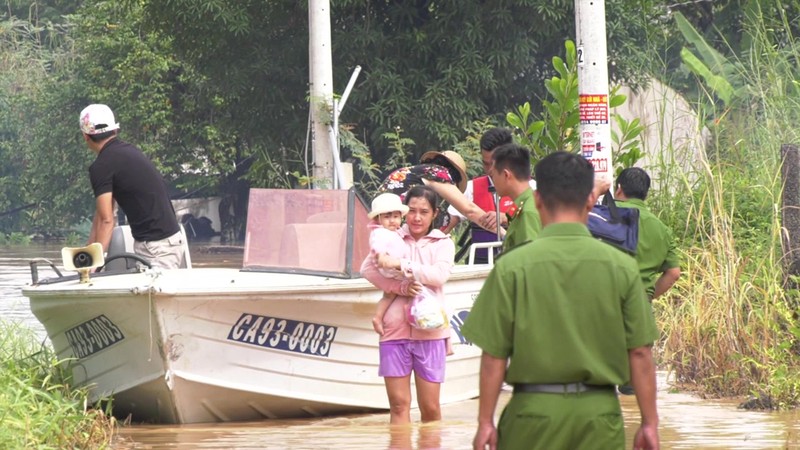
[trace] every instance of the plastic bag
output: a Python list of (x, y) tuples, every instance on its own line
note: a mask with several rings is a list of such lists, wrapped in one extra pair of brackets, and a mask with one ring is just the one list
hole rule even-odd
[(428, 289), (423, 287), (422, 291), (416, 296), (411, 301), (407, 307), (407, 320), (412, 327), (423, 330), (446, 329), (448, 325), (448, 319), (446, 311), (442, 308), (434, 294)]

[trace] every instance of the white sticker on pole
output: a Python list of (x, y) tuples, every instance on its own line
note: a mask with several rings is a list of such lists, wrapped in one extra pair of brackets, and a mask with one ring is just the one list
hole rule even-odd
[(579, 97), (579, 110), (580, 124), (584, 125), (589, 124), (609, 124), (608, 101), (608, 96), (604, 94), (581, 94)]
[(582, 156), (591, 162), (596, 173), (604, 173), (609, 171), (609, 163), (610, 155), (608, 151), (608, 144), (603, 142), (602, 134), (597, 126), (589, 125), (585, 125), (581, 131), (581, 152)]
[(594, 130), (585, 130), (581, 132), (581, 151), (584, 158), (591, 159), (596, 149), (596, 146), (601, 144), (596, 140), (596, 134)]

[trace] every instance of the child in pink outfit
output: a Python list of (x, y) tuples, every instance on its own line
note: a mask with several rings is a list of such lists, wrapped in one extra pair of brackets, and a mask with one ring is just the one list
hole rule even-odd
[[(409, 208), (403, 203), (398, 195), (390, 193), (383, 193), (373, 199), (371, 211), (368, 216), (372, 220), (368, 225), (370, 232), (369, 242), (371, 251), (370, 257), (375, 258), (375, 262), (378, 266), (382, 258), (389, 257), (400, 259), (408, 259), (409, 253), (408, 246), (398, 232), (402, 224), (402, 220)], [(379, 335), (384, 335), (383, 322), (383, 317), (397, 295), (385, 291), (383, 296), (378, 303), (376, 313), (372, 320), (373, 327)], [(386, 278), (397, 280), (402, 280), (406, 278), (402, 271), (395, 269), (378, 269), (379, 273)]]

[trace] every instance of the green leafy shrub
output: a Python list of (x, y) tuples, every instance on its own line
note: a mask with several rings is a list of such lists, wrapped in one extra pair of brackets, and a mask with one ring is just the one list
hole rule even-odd
[[(506, 121), (515, 129), (518, 142), (531, 150), (533, 163), (548, 154), (558, 151), (578, 152), (580, 147), (579, 120), (579, 100), (577, 54), (574, 42), (567, 40), (565, 44), (566, 60), (557, 56), (553, 57), (552, 65), (557, 74), (543, 83), (550, 98), (542, 101), (541, 116), (537, 118), (529, 102), (525, 103), (506, 115)], [(612, 110), (625, 103), (627, 97), (617, 93), (619, 87), (615, 87), (609, 93), (609, 107), (613, 112), (609, 115), (618, 128), (611, 130), (613, 162), (616, 173), (627, 167), (631, 167), (644, 156), (640, 136), (644, 129), (638, 118), (628, 120)]]

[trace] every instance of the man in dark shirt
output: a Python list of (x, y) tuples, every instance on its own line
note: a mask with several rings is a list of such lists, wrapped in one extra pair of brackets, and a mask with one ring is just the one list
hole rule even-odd
[(136, 147), (117, 138), (119, 127), (110, 108), (101, 104), (91, 104), (80, 113), (80, 127), (87, 145), (97, 156), (89, 169), (91, 183), (96, 199), (96, 208), (88, 243), (99, 242), (107, 252), (114, 226), (113, 204), (115, 200), (127, 216), (134, 242), (134, 252), (150, 261), (152, 265), (165, 268), (178, 268), (184, 264), (183, 238), (163, 178), (150, 160)]

